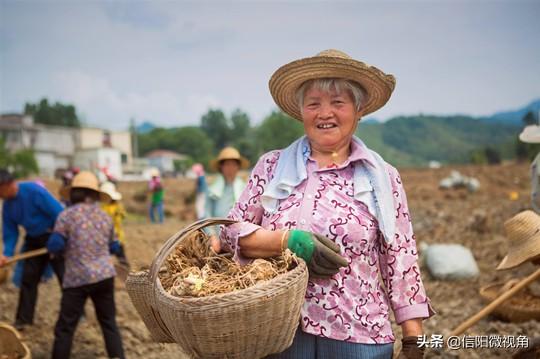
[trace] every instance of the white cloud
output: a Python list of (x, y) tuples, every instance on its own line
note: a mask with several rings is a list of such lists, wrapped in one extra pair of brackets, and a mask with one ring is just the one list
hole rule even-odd
[(125, 127), (126, 123), (125, 119), (134, 118), (139, 121), (147, 119), (163, 125), (178, 126), (197, 123), (201, 115), (210, 107), (219, 107), (222, 103), (214, 96), (209, 94), (191, 95), (184, 101), (174, 93), (162, 91), (129, 91), (120, 93), (107, 79), (94, 76), (77, 71), (70, 71), (53, 75), (54, 85), (57, 89), (56, 97), (61, 98), (68, 102), (74, 103), (90, 124), (116, 128)]
[(53, 101), (73, 102), (89, 123), (113, 127), (126, 127), (130, 118), (153, 121), (161, 125), (177, 125), (196, 124), (209, 107), (219, 107), (228, 112), (238, 107), (251, 114), (253, 122), (258, 122), (275, 107), (268, 91), (268, 78), (280, 65), (303, 56), (309, 56), (327, 48), (339, 48), (358, 58), (396, 75), (398, 81), (395, 93), (387, 106), (373, 115), (383, 119), (397, 114), (465, 112), (475, 114), (487, 114), (499, 110), (521, 106), (540, 94), (540, 49), (531, 42), (540, 31), (540, 24), (537, 20), (540, 3), (514, 2), (407, 2), (257, 2), (108, 2), (102, 1), (70, 2), (58, 1), (28, 2), (0, 1), (0, 112), (21, 110), (25, 102), (47, 97)]

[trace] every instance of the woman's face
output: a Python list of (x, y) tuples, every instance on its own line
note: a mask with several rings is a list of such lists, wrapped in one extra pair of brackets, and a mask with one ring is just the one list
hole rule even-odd
[(229, 159), (221, 161), (220, 168), (220, 170), (227, 182), (231, 182), (235, 179), (238, 172), (240, 168), (240, 164), (238, 160)]
[(351, 139), (355, 132), (360, 114), (356, 109), (352, 98), (348, 91), (343, 91), (339, 94), (334, 90), (328, 92), (322, 91), (316, 88), (308, 88), (304, 95), (302, 111), (302, 116), (305, 132), (312, 145), (318, 150), (329, 151), (334, 151), (350, 143)]

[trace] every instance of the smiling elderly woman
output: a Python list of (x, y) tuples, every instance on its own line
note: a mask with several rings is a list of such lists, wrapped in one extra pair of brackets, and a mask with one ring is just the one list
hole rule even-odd
[(395, 85), (395, 78), (335, 50), (327, 50), (315, 56), (286, 64), (276, 71), (270, 81), (270, 92), (280, 108), (292, 117), (303, 122), (305, 135), (283, 150), (272, 151), (262, 156), (252, 171), (248, 185), (228, 216), (240, 222), (223, 228), (220, 235), (222, 247), (233, 252), (237, 261), (244, 262), (254, 258), (277, 256), (287, 248), (306, 261), (310, 272), (310, 278), (301, 315), (300, 327), (290, 348), (271, 358), (391, 358), (395, 339), (389, 318), (390, 307), (403, 333), (401, 358), (423, 358), (423, 350), (417, 346), (417, 336), (422, 334), (422, 320), (433, 314), (423, 286), (417, 261), (417, 251), (404, 189), (398, 171), (354, 136), (359, 118), (380, 108), (388, 101)]

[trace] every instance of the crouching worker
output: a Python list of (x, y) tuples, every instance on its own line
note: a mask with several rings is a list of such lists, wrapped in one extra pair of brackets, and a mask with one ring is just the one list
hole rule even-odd
[(96, 203), (100, 200), (110, 200), (107, 195), (99, 190), (98, 180), (94, 174), (83, 171), (74, 177), (69, 191), (69, 195), (72, 206), (63, 211), (58, 217), (52, 234), (47, 244), (47, 248), (51, 253), (64, 254), (66, 271), (64, 278), (60, 312), (55, 328), (55, 336), (52, 359), (69, 358), (75, 329), (82, 314), (86, 299), (90, 297), (94, 305), (97, 318), (102, 329), (108, 357), (124, 358), (124, 353), (121, 338), (116, 322), (114, 295), (114, 281), (115, 271), (110, 253), (118, 250), (119, 244), (113, 240), (114, 232), (112, 220)]

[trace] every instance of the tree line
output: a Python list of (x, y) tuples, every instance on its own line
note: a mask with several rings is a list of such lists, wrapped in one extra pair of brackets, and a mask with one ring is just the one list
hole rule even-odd
[[(357, 133), (369, 147), (380, 153), (387, 161), (397, 166), (409, 166), (424, 165), (431, 160), (437, 160), (443, 163), (497, 163), (504, 159), (531, 160), (540, 150), (540, 144), (524, 144), (516, 137), (525, 125), (538, 124), (539, 120), (534, 112), (529, 112), (523, 117), (521, 126), (513, 126), (486, 122), (465, 116), (453, 116), (449, 117), (420, 115), (394, 118), (384, 123), (361, 123)], [(279, 111), (272, 111), (259, 125), (253, 125), (247, 113), (238, 108), (228, 115), (220, 109), (210, 109), (202, 116), (198, 125), (168, 128), (155, 128), (149, 132), (136, 134), (141, 157), (154, 149), (166, 149), (187, 155), (190, 159), (188, 165), (194, 162), (199, 162), (205, 165), (225, 146), (234, 146), (253, 164), (267, 151), (286, 147), (304, 133), (302, 124)], [(45, 98), (38, 102), (25, 104), (25, 113), (33, 116), (36, 123), (62, 126), (79, 127), (83, 124), (74, 106), (70, 104), (51, 103)], [(27, 158), (31, 155), (26, 152), (20, 160), (4, 151), (0, 157), (4, 157), (4, 163), (27, 163), (28, 170), (18, 170), (23, 172), (36, 171), (36, 167)]]
[(189, 126), (173, 128), (156, 128), (146, 133), (138, 135), (139, 152), (143, 155), (155, 149), (166, 149), (178, 152), (189, 156), (193, 162), (199, 162), (205, 165), (225, 146), (232, 146), (238, 149), (243, 156), (249, 159), (252, 164), (256, 162), (260, 155), (270, 150), (285, 147), (303, 134), (303, 128), (302, 124), (281, 112), (275, 111), (265, 118), (259, 126), (253, 126), (248, 115), (239, 109), (235, 110), (228, 116), (221, 109), (211, 109), (201, 117), (199, 126)]

